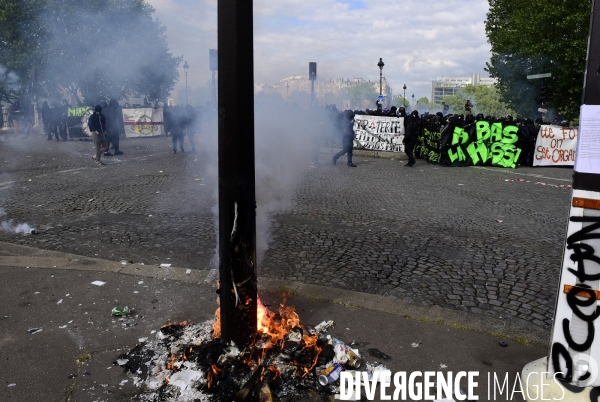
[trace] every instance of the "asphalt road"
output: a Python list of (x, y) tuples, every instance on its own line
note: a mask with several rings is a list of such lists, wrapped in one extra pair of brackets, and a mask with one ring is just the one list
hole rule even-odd
[[(570, 185), (572, 168), (444, 168), (418, 161), (414, 168), (405, 168), (400, 160), (355, 157), (358, 168), (348, 168), (344, 162), (332, 167), (330, 149), (321, 151), (319, 168), (310, 167), (310, 155), (295, 143), (271, 142), (257, 144), (259, 275), (395, 297), (421, 305), (434, 305), (507, 319), (549, 330), (551, 326), (571, 192), (557, 185)], [(121, 139), (123, 156), (106, 158), (106, 167), (93, 164), (91, 141), (54, 142), (37, 135), (26, 139), (0, 133), (0, 206), (4, 211), (5, 230), (0, 230), (0, 240), (109, 260), (151, 264), (169, 263), (181, 268), (210, 269), (216, 251), (216, 149), (213, 135), (196, 136), (198, 154), (172, 154), (170, 138)], [(6, 229), (24, 223), (36, 228), (40, 234), (27, 235)]]

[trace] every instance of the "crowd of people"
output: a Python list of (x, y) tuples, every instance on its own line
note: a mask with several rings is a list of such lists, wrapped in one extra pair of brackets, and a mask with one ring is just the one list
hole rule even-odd
[[(557, 124), (553, 122), (544, 122), (540, 116), (535, 121), (531, 118), (514, 118), (510, 115), (498, 118), (481, 114), (472, 115), (473, 103), (466, 101), (464, 114), (452, 114), (448, 113), (449, 108), (443, 103), (443, 110), (434, 114), (426, 112), (421, 115), (415, 110), (407, 112), (406, 108), (393, 106), (389, 109), (383, 108), (377, 103), (378, 108), (373, 110), (366, 109), (365, 111), (355, 110), (338, 111), (334, 106), (328, 106), (328, 110), (338, 115), (338, 122), (336, 129), (338, 136), (338, 142), (341, 138), (342, 150), (332, 158), (334, 166), (340, 156), (348, 154), (348, 166), (357, 167), (352, 161), (354, 135), (352, 122), (355, 115), (364, 115), (398, 117), (403, 117), (404, 131), (403, 143), (408, 162), (404, 165), (411, 168), (416, 164), (415, 155), (415, 147), (419, 145), (422, 140), (422, 133), (423, 127), (426, 122), (434, 121), (441, 129), (450, 123), (463, 127), (481, 120), (486, 120), (490, 122), (501, 122), (514, 125), (519, 129), (519, 135), (522, 152), (518, 163), (523, 166), (533, 166), (536, 140), (542, 124)], [(562, 121), (557, 125), (564, 125)]]

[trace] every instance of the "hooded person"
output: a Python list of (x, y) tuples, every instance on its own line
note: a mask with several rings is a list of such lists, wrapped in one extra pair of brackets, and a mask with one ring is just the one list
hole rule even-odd
[(92, 138), (95, 146), (95, 156), (92, 157), (98, 165), (105, 165), (101, 160), (102, 153), (108, 149), (108, 145), (106, 137), (106, 119), (102, 112), (102, 106), (96, 105), (94, 109), (94, 113), (89, 117), (88, 122), (88, 128), (92, 134)]
[[(114, 150), (114, 155), (121, 155), (124, 153), (119, 150), (119, 135), (122, 118), (119, 114), (119, 104), (114, 98), (109, 101), (108, 107), (104, 109), (105, 113), (107, 134), (107, 138), (108, 146), (112, 146)], [(113, 156), (108, 150), (104, 154), (104, 156)]]
[(405, 164), (406, 167), (411, 167), (415, 165), (414, 153), (414, 149), (417, 143), (418, 137), (420, 130), (420, 120), (419, 116), (418, 111), (414, 110), (409, 116), (404, 119), (405, 131), (403, 142), (405, 146), (405, 152), (408, 158), (408, 163)]
[(336, 165), (337, 159), (343, 155), (343, 154), (347, 153), (347, 166), (352, 167), (357, 167), (357, 165), (353, 163), (352, 159), (353, 157), (354, 125), (354, 113), (349, 110), (339, 115), (338, 127), (342, 136), (342, 145), (343, 147), (341, 151), (334, 155), (332, 159), (333, 165)]

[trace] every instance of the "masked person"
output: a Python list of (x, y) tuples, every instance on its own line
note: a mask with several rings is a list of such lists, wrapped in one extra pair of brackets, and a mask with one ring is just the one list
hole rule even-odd
[[(120, 117), (118, 113), (118, 103), (115, 99), (111, 99), (108, 106), (105, 110), (106, 125), (107, 133), (107, 143), (110, 148), (111, 144), (114, 150), (114, 155), (121, 155), (124, 153), (119, 150), (119, 145)], [(108, 150), (103, 156), (113, 156)]]
[(405, 146), (405, 152), (409, 160), (405, 165), (407, 167), (413, 167), (415, 164), (414, 154), (413, 154), (420, 130), (420, 119), (417, 111), (415, 110), (409, 116), (404, 119), (405, 131), (403, 142)]
[(106, 151), (108, 148), (106, 137), (106, 121), (105, 117), (102, 113), (102, 108), (100, 105), (96, 105), (93, 114), (89, 117), (88, 122), (88, 127), (92, 135), (93, 140), (95, 148), (95, 156), (92, 157), (98, 165), (105, 165), (101, 160), (102, 153)]
[(351, 111), (347, 111), (340, 115), (338, 123), (338, 127), (342, 135), (342, 150), (332, 157), (332, 161), (334, 166), (336, 163), (338, 158), (347, 152), (347, 166), (352, 167), (357, 167), (357, 165), (353, 163), (352, 159), (353, 157), (353, 150), (354, 132), (353, 128), (354, 122), (354, 113)]
[(172, 136), (172, 141), (173, 153), (176, 154), (177, 152), (177, 142), (179, 141), (180, 152), (185, 152), (183, 146), (184, 137), (185, 133), (184, 131), (186, 122), (185, 109), (181, 106), (175, 106), (173, 107), (165, 108), (165, 125), (165, 129), (167, 132), (167, 136)]

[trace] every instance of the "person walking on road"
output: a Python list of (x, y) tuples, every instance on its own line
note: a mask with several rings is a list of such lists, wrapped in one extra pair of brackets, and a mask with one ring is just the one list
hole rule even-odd
[(339, 123), (339, 128), (342, 135), (342, 145), (343, 147), (341, 151), (334, 155), (332, 161), (335, 166), (338, 158), (347, 153), (347, 166), (352, 167), (357, 167), (357, 165), (353, 163), (352, 159), (353, 157), (353, 150), (354, 132), (353, 128), (354, 122), (354, 113), (349, 110), (340, 115)]
[(102, 108), (100, 105), (96, 105), (93, 114), (89, 117), (88, 122), (88, 126), (92, 135), (93, 140), (95, 148), (95, 156), (92, 157), (98, 165), (103, 165), (105, 164), (101, 161), (102, 153), (108, 149), (106, 137), (106, 121), (105, 117), (102, 113)]

